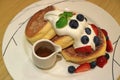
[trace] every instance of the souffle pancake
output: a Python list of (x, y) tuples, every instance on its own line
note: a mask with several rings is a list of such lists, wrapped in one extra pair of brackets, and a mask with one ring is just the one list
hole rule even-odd
[[(25, 32), (26, 37), (31, 44), (32, 42), (32, 44), (38, 40), (43, 39), (48, 39), (61, 46), (62, 47), (62, 51), (61, 53), (65, 60), (71, 62), (79, 64), (83, 64), (83, 63), (95, 61), (98, 57), (105, 55), (107, 47), (108, 33), (104, 30), (92, 23), (88, 23), (88, 21), (86, 17), (82, 14), (70, 11), (65, 11), (57, 9), (53, 6), (49, 6), (39, 11), (32, 16), (28, 23), (26, 27)], [(108, 52), (112, 52), (112, 46), (110, 51)]]
[(74, 46), (71, 46), (67, 48), (62, 50), (62, 54), (67, 61), (69, 61), (80, 64), (82, 63), (89, 62), (96, 60), (99, 56), (105, 55), (106, 49), (106, 39), (103, 33), (99, 30), (100, 45), (96, 47), (96, 50), (92, 50), (92, 48), (90, 52), (87, 52), (87, 48), (88, 50), (90, 49), (86, 46), (87, 47), (83, 47), (80, 49), (85, 48), (85, 50), (82, 50), (79, 52), (80, 51), (76, 52), (75, 49), (72, 47)]
[[(25, 30), (25, 34), (28, 40), (28, 42), (29, 40), (31, 44), (32, 42), (32, 44), (38, 40), (43, 38), (44, 36), (46, 39), (50, 39), (55, 36), (55, 34), (54, 30), (51, 30), (52, 25), (51, 24), (50, 22), (44, 19), (44, 17), (45, 13), (46, 13), (55, 9), (53, 6), (50, 6), (46, 8), (39, 11), (32, 16), (29, 21), (27, 25)], [(45, 36), (47, 33), (51, 35)]]

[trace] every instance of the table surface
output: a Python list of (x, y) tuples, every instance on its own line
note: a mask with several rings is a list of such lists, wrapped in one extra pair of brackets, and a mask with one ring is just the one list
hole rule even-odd
[[(16, 14), (17, 14), (23, 9), (27, 6), (33, 3), (39, 1), (37, 0), (0, 0), (0, 28), (3, 28), (1, 29), (0, 30), (0, 80), (12, 80), (12, 79), (5, 66), (2, 55), (2, 42), (5, 31), (9, 23)], [(97, 5), (105, 10), (112, 16), (113, 16), (113, 17), (118, 23), (120, 26), (120, 0), (87, 0)], [(120, 78), (118, 79), (120, 80)]]

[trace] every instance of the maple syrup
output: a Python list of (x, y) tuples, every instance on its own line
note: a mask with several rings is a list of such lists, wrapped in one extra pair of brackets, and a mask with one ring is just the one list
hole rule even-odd
[(47, 48), (48, 47), (42, 47), (38, 48), (35, 52), (38, 56), (42, 57), (46, 57), (52, 54), (54, 52), (52, 50)]
[(37, 56), (42, 57), (46, 57), (50, 55), (54, 52), (54, 48), (53, 45), (47, 42), (41, 42), (43, 43), (39, 43), (36, 47), (35, 52), (37, 55)]

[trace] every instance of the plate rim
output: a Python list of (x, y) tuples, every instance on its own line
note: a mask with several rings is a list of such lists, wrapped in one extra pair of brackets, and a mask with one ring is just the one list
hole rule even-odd
[[(32, 6), (40, 2), (40, 1), (34, 3), (33, 4), (28, 6), (21, 11), (14, 17), (10, 23), (11, 25), (12, 23), (15, 19), (18, 14), (19, 16), (21, 12), (25, 10), (31, 6)], [(9, 26), (9, 24), (6, 30), (3, 38), (2, 45), (2, 49), (3, 61), (5, 60), (4, 57), (4, 56), (3, 52), (4, 54), (3, 50), (4, 51), (3, 47), (5, 39), (5, 35), (7, 34), (6, 31), (7, 32), (9, 28), (8, 29)], [(106, 13), (107, 13), (107, 15), (111, 17), (114, 21), (114, 23), (115, 21), (118, 26), (119, 26), (119, 25), (112, 16), (100, 7), (92, 3), (87, 1), (89, 3), (96, 6), (97, 7), (101, 9)], [(5, 62), (4, 62), (9, 74), (11, 75), (12, 78), (13, 76), (9, 71)]]

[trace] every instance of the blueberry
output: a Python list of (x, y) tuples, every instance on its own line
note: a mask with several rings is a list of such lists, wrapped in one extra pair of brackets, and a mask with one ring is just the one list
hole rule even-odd
[(90, 66), (92, 69), (96, 67), (96, 61), (92, 61), (90, 64)]
[(77, 21), (77, 20), (72, 19), (71, 21), (70, 19), (69, 25), (71, 28), (76, 29), (79, 25)]
[(108, 53), (105, 54), (106, 59), (109, 59), (110, 57)]
[(85, 28), (85, 32), (89, 35), (91, 34), (91, 29), (89, 28)]
[(82, 14), (78, 14), (76, 17), (79, 21), (83, 21), (84, 20), (84, 16)]
[(87, 44), (89, 41), (89, 40), (88, 36), (85, 35), (81, 37), (81, 41), (83, 44)]
[(75, 67), (73, 66), (69, 66), (68, 69), (69, 74), (70, 73), (74, 73), (75, 69)]
[(94, 36), (93, 42), (94, 41), (96, 47), (100, 45), (100, 38), (98, 36)]

